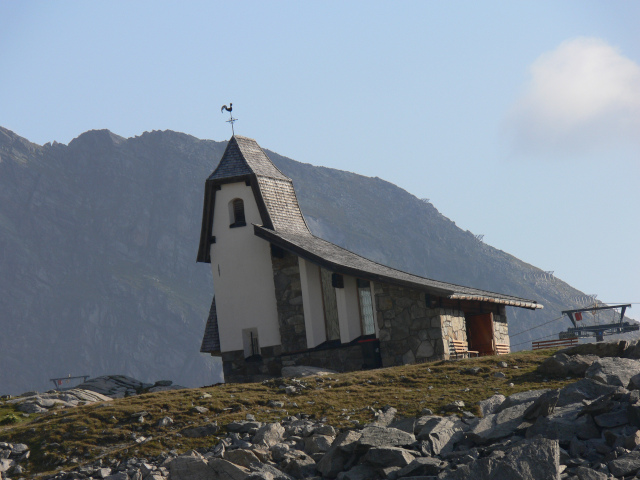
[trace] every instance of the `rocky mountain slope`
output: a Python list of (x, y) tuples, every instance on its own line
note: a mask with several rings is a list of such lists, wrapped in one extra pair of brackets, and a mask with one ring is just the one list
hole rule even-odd
[[(283, 480), (326, 479), (353, 480), (460, 480), (472, 478), (482, 480), (598, 480), (639, 478), (640, 458), (640, 343), (620, 341), (575, 346), (560, 352), (537, 351), (347, 373), (301, 378), (276, 378), (257, 384), (231, 384), (213, 387), (137, 394), (156, 389), (150, 385), (124, 399), (118, 393), (123, 381), (132, 387), (131, 378), (105, 378), (94, 386), (86, 384), (68, 393), (74, 400), (33, 395), (0, 400), (0, 478), (139, 480), (214, 480), (218, 479)], [(96, 387), (119, 398), (110, 399), (91, 390)]]
[[(171, 131), (157, 131), (126, 139), (104, 130), (86, 132), (68, 144), (36, 145), (0, 127), (0, 366), (0, 394), (47, 388), (49, 378), (71, 375), (123, 374), (143, 379), (171, 378), (188, 387), (218, 382), (220, 371), (211, 358), (198, 353), (212, 292), (209, 266), (195, 263), (201, 216), (203, 185), (224, 151), (225, 143), (203, 140)], [(512, 334), (559, 317), (559, 310), (579, 305), (587, 297), (560, 280), (546, 277), (540, 270), (479, 241), (439, 213), (435, 207), (383, 180), (300, 163), (270, 152), (276, 165), (294, 180), (303, 212), (315, 234), (373, 259), (401, 269), (439, 279), (538, 300), (546, 306), (542, 312), (510, 310)], [(567, 327), (554, 322), (544, 327), (513, 338), (516, 348), (529, 348), (527, 341)]]

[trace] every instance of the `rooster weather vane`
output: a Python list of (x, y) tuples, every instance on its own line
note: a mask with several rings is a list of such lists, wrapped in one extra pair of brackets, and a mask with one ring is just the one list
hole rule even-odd
[(238, 120), (232, 116), (232, 103), (230, 103), (228, 107), (224, 104), (221, 108), (221, 112), (222, 114), (225, 110), (230, 113), (230, 118), (226, 122), (231, 124), (232, 128), (232, 135), (235, 135), (234, 130), (234, 122)]

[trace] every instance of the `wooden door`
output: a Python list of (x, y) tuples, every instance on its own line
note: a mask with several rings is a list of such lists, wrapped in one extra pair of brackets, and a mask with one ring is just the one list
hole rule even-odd
[(468, 349), (472, 351), (478, 351), (480, 355), (492, 355), (496, 353), (494, 352), (493, 315), (491, 312), (486, 314), (470, 316), (466, 317), (466, 323), (468, 343)]

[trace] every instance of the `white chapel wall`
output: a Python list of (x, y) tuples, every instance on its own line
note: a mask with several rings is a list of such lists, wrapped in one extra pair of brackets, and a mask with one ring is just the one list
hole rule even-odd
[(307, 348), (313, 348), (326, 341), (326, 332), (322, 294), (322, 290), (320, 272), (320, 267), (300, 257), (299, 262), (301, 286), (302, 291), (305, 322), (305, 327), (307, 339)]
[[(220, 190), (216, 192), (212, 235), (216, 237), (216, 242), (211, 245), (211, 263), (216, 301), (221, 348), (223, 352), (243, 350), (243, 329), (257, 328), (260, 347), (280, 345), (280, 337), (269, 243), (255, 236), (252, 224), (263, 224), (251, 188), (243, 183), (223, 184)], [(236, 198), (241, 198), (244, 203), (246, 226), (242, 227), (230, 228), (229, 202)]]

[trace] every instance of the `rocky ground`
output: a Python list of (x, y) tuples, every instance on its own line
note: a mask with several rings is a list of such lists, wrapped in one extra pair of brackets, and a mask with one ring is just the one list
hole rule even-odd
[[(470, 412), (464, 402), (457, 401), (444, 406), (438, 416), (426, 408), (416, 417), (401, 417), (394, 407), (379, 408), (372, 422), (340, 429), (326, 419), (300, 413), (276, 422), (260, 422), (250, 412), (242, 419), (219, 425), (215, 422), (180, 430), (180, 436), (212, 438), (209, 446), (182, 453), (172, 450), (153, 457), (100, 460), (46, 477), (54, 479), (162, 480), (271, 479), (337, 479), (341, 480), (390, 479), (432, 480), (441, 479), (547, 479), (592, 480), (640, 478), (640, 343), (620, 342), (579, 345), (559, 352), (542, 363), (537, 370), (545, 376), (581, 377), (561, 388), (526, 391), (507, 396), (495, 395), (479, 403), (479, 417)], [(30, 451), (26, 444), (0, 443), (0, 475), (4, 480), (23, 478), (23, 463), (28, 462)], [(283, 379), (281, 387), (292, 392), (302, 386), (296, 379)], [(166, 416), (157, 420), (158, 426), (172, 424), (173, 418)], [(136, 412), (138, 422), (144, 422), (148, 412)], [(270, 400), (270, 407), (283, 408), (284, 402)], [(150, 437), (139, 436), (136, 441), (144, 444)]]

